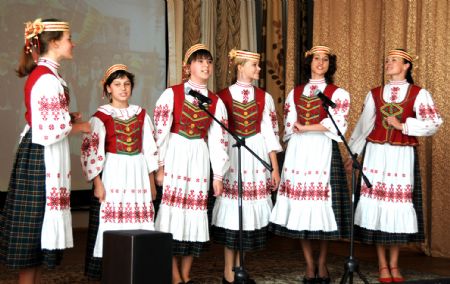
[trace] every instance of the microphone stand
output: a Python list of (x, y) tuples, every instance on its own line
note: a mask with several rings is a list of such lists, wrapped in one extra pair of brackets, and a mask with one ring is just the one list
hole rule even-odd
[(353, 154), (345, 138), (339, 129), (333, 117), (330, 113), (328, 104), (324, 102), (322, 105), (324, 109), (327, 113), (333, 124), (339, 136), (343, 142), (347, 151), (350, 155), (353, 161), (352, 166), (352, 185), (351, 208), (351, 220), (350, 243), (350, 254), (344, 266), (345, 270), (340, 282), (340, 284), (346, 284), (348, 279), (350, 284), (354, 283), (353, 282), (353, 273), (356, 272), (360, 278), (365, 284), (369, 283), (366, 278), (359, 270), (359, 264), (357, 260), (353, 257), (354, 251), (354, 222), (355, 200), (355, 189), (357, 185), (356, 176), (356, 169), (358, 169), (362, 175), (363, 180), (370, 189), (372, 186), (362, 170), (361, 164), (357, 161), (357, 154)]
[(232, 146), (237, 147), (238, 151), (238, 199), (239, 221), (239, 252), (240, 266), (233, 267), (233, 270), (235, 273), (234, 283), (239, 284), (244, 284), (249, 283), (249, 276), (244, 267), (243, 235), (243, 225), (242, 202), (242, 184), (241, 161), (241, 147), (243, 147), (255, 157), (258, 161), (262, 163), (265, 168), (271, 172), (273, 171), (273, 167), (262, 159), (248, 147), (245, 143), (245, 138), (241, 138), (235, 134), (226, 126), (213, 115), (201, 101), (199, 101), (199, 108), (203, 110), (235, 139), (236, 143)]

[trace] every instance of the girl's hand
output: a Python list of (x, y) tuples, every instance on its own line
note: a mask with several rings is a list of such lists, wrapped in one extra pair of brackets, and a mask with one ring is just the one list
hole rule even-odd
[(213, 183), (214, 195), (215, 197), (220, 196), (223, 192), (223, 181), (219, 180), (214, 180)]
[(344, 168), (348, 175), (349, 174), (352, 172), (353, 164), (353, 160), (350, 158), (348, 158), (344, 163)]
[(88, 134), (91, 132), (91, 127), (89, 122), (80, 122), (82, 121), (78, 122), (81, 124), (80, 127), (81, 132)]
[(398, 117), (393, 116), (389, 116), (385, 118), (385, 119), (388, 125), (393, 127), (398, 130), (402, 131), (403, 129), (402, 123), (396, 118)]
[(272, 175), (271, 183), (272, 181), (272, 191), (276, 191), (277, 190), (280, 183), (280, 175), (278, 169), (273, 169), (271, 176)]
[(71, 122), (75, 122), (81, 119), (82, 117), (81, 113), (79, 112), (72, 112), (71, 114), (70, 112)]
[(101, 203), (104, 202), (106, 195), (106, 191), (105, 191), (103, 183), (99, 176), (96, 176), (94, 179), (94, 196), (99, 199), (100, 204)]
[(156, 184), (159, 186), (163, 186), (164, 176), (164, 166), (160, 166), (156, 174)]
[(296, 121), (294, 124), (293, 128), (293, 132), (296, 133), (302, 133), (306, 130), (304, 129), (305, 127), (305, 126)]
[(155, 200), (156, 198), (157, 193), (156, 188), (154, 174), (153, 172), (149, 174), (149, 178), (150, 186), (151, 190), (152, 200)]
[(76, 121), (72, 123), (72, 128), (71, 133), (73, 134), (81, 132), (87, 134), (88, 134), (91, 132), (90, 123), (88, 122), (80, 121)]

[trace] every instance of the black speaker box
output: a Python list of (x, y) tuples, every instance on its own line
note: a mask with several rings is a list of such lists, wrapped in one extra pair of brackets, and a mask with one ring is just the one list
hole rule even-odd
[(172, 234), (155, 231), (138, 230), (126, 230), (122, 231), (105, 231), (103, 243), (103, 261), (102, 284), (166, 284), (171, 283), (172, 275)]

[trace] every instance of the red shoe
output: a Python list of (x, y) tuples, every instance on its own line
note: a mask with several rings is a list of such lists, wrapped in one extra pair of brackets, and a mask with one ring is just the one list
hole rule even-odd
[[(392, 277), (383, 277), (378, 278), (378, 280), (380, 283), (392, 283), (393, 281)], [(380, 275), (383, 270), (387, 270), (389, 271), (388, 267), (383, 267), (379, 269)]]
[[(400, 283), (405, 281), (406, 280), (402, 277), (392, 277), (392, 281), (396, 283)], [(399, 271), (398, 267), (392, 267), (390, 268), (391, 272), (393, 270), (395, 270)]]

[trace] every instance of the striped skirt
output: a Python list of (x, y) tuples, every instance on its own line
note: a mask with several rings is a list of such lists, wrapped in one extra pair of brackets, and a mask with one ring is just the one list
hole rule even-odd
[[(267, 226), (258, 230), (248, 231), (243, 231), (242, 239), (243, 249), (245, 251), (252, 251), (259, 250), (265, 248), (267, 242), (268, 236), (268, 226)], [(231, 230), (220, 227), (212, 226), (212, 236), (214, 242), (225, 246), (230, 249), (235, 250), (239, 250), (239, 230)]]
[(350, 220), (351, 206), (346, 175), (338, 144), (337, 142), (333, 141), (332, 144), (332, 153), (330, 169), (330, 185), (332, 189), (332, 207), (335, 217), (338, 230), (329, 232), (321, 231), (306, 231), (308, 230), (299, 231), (291, 230), (277, 224), (271, 223), (269, 225), (269, 230), (277, 235), (297, 239), (305, 239), (332, 240), (345, 239), (350, 237)]
[[(401, 233), (390, 233), (381, 231), (369, 230), (355, 225), (355, 240), (361, 241), (362, 243), (369, 244), (392, 245), (398, 244), (417, 243), (424, 242), (424, 224), (423, 220), (422, 191), (420, 169), (417, 151), (414, 147), (414, 186), (412, 199), (417, 218), (418, 232), (413, 234)], [(360, 193), (361, 183), (361, 177), (359, 177), (359, 183), (355, 194), (356, 198), (355, 202), (358, 202)]]
[(0, 262), (3, 262), (8, 268), (15, 269), (22, 269), (44, 265), (49, 268), (53, 268), (60, 263), (62, 256), (62, 250), (45, 250), (41, 249), (41, 233), (45, 210), (46, 196), (46, 173), (44, 157), (44, 146), (32, 143), (32, 133), (30, 129), (23, 138), (19, 145), (10, 179), (7, 195), (4, 208), (0, 216)]
[(210, 243), (211, 242), (197, 242), (181, 241), (173, 240), (173, 256), (191, 256), (198, 257), (202, 254), (201, 253), (209, 249)]
[(99, 224), (99, 219), (100, 203), (98, 199), (94, 195), (94, 189), (91, 192), (91, 197), (89, 215), (88, 235), (86, 251), (85, 262), (85, 275), (91, 280), (100, 281), (102, 274), (102, 258), (94, 257), (93, 254), (96, 241)]

